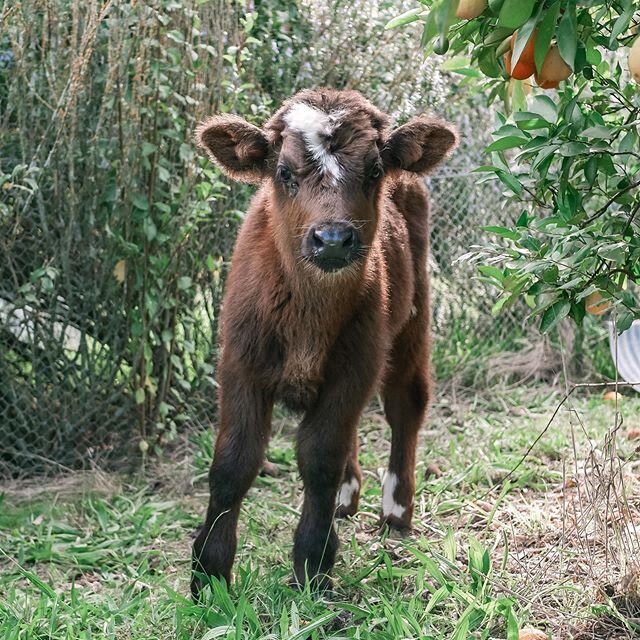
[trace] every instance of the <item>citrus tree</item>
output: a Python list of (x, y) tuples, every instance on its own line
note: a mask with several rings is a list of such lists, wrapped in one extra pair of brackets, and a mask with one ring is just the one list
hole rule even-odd
[(428, 53), (448, 54), (447, 68), (470, 78), (490, 102), (498, 100), (502, 103), (493, 142), (489, 146), (490, 164), (476, 168), (485, 178), (502, 181), (506, 197), (518, 203), (521, 212), (510, 227), (487, 227), (496, 241), (473, 249), (466, 257), (479, 263), (480, 276), (502, 291), (494, 307), (496, 312), (524, 296), (545, 333), (568, 315), (580, 323), (587, 312), (598, 314), (613, 307), (620, 332), (640, 316), (640, 308), (633, 286), (640, 276), (640, 150), (637, 139), (640, 122), (640, 42), (637, 31), (640, 20), (640, 6), (633, 0), (422, 0), (416, 7), (392, 20), (386, 28), (395, 28), (418, 21), (423, 25), (422, 43)]

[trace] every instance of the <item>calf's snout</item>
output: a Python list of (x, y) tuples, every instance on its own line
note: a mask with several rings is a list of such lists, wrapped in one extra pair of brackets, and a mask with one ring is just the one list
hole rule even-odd
[(312, 262), (321, 269), (328, 272), (336, 271), (345, 267), (357, 258), (361, 247), (359, 235), (354, 226), (348, 222), (333, 222), (311, 226), (307, 238), (307, 253)]

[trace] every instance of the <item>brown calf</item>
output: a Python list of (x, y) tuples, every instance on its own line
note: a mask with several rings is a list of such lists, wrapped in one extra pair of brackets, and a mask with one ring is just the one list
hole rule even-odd
[[(376, 388), (381, 387), (387, 419), (392, 427), (391, 456), (382, 494), (382, 521), (395, 529), (408, 530), (412, 520), (417, 433), (424, 419), (429, 396), (429, 293), (426, 267), (429, 231), (427, 194), (419, 177), (441, 162), (458, 141), (453, 127), (441, 121), (421, 116), (392, 131), (387, 130), (388, 118), (356, 91), (306, 90), (293, 97), (260, 129), (233, 115), (216, 116), (203, 123), (197, 131), (199, 143), (230, 178), (262, 184), (251, 204), (237, 240), (223, 305), (220, 363), (216, 374), (220, 385), (220, 424), (210, 476), (210, 500), (205, 523), (193, 546), (193, 571), (230, 579), (240, 505), (261, 466), (269, 438), (273, 402), (279, 400), (303, 414), (297, 435), (297, 459), (306, 494), (294, 542), (294, 570), (297, 583), (325, 584), (339, 544), (333, 525), (333, 516), (356, 513), (362, 478), (358, 462), (357, 425), (362, 412)], [(202, 582), (194, 575), (191, 591), (197, 596)]]

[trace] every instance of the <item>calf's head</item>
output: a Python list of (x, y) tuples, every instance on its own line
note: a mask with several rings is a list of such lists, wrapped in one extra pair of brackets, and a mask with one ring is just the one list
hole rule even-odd
[(364, 262), (377, 230), (379, 200), (386, 178), (402, 171), (425, 174), (438, 164), (457, 143), (456, 131), (449, 124), (433, 118), (419, 117), (392, 131), (388, 131), (388, 118), (356, 91), (303, 90), (286, 102), (261, 129), (234, 115), (214, 116), (201, 124), (197, 131), (198, 142), (227, 175), (240, 181), (258, 183), (266, 180), (271, 183), (270, 202), (275, 240), (284, 260), (294, 268), (301, 263), (311, 264), (320, 272), (351, 273), (354, 269), (344, 269)]

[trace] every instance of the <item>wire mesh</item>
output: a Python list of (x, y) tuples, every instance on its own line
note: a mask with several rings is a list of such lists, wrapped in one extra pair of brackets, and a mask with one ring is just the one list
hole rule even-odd
[[(153, 7), (146, 3), (52, 2), (41, 22), (30, 20), (41, 11), (39, 2), (28, 0), (5, 15), (0, 40), (0, 357), (0, 475), (27, 475), (102, 465), (134, 465), (146, 451), (162, 450), (181, 432), (212, 424), (216, 406), (215, 367), (218, 311), (235, 235), (250, 195), (247, 188), (233, 187), (197, 157), (192, 140), (195, 123), (213, 111), (237, 111), (260, 123), (275, 106), (264, 87), (256, 87), (256, 77), (297, 60), (286, 72), (304, 85), (333, 81), (394, 99), (404, 111), (428, 106), (433, 85), (438, 107), (443, 104), (445, 81), (428, 63), (421, 63), (419, 83), (410, 86), (411, 73), (398, 61), (413, 58), (406, 35), (393, 42), (383, 29), (388, 16), (379, 14), (376, 34), (360, 35), (339, 15), (327, 10), (321, 28), (294, 11), (282, 14), (278, 0), (255, 7), (267, 11), (253, 23), (259, 34), (277, 32), (277, 46), (246, 36), (252, 32), (240, 4), (223, 0), (204, 5), (196, 0)], [(522, 332), (522, 308), (495, 317), (490, 314), (493, 294), (474, 278), (473, 268), (455, 259), (483, 238), (482, 225), (513, 220), (498, 186), (478, 183), (472, 169), (481, 163), (492, 114), (484, 109), (449, 114), (462, 132), (463, 146), (446, 166), (427, 181), (432, 192), (432, 255), (435, 368), (441, 380), (473, 369), (490, 347), (498, 350)], [(320, 52), (330, 55), (336, 38), (348, 55), (368, 58), (383, 33), (385, 54), (378, 59), (404, 67), (390, 94), (389, 79), (397, 70), (358, 64), (359, 75), (326, 76), (340, 65), (321, 65)], [(306, 45), (290, 52), (295, 43), (289, 34), (298, 30), (298, 42), (315, 27), (313, 65)], [(273, 73), (274, 95), (284, 92), (290, 76)], [(371, 22), (369, 14), (352, 10), (361, 27)], [(265, 71), (265, 50), (280, 57)]]
[[(114, 269), (113, 248), (99, 221), (89, 218), (73, 222), (67, 219), (49, 223), (47, 230), (41, 229), (37, 208), (4, 222), (0, 267), (0, 429), (3, 444), (0, 460), (4, 473), (36, 473), (60, 467), (78, 468), (114, 460), (134, 460), (140, 455), (139, 442), (161, 432), (160, 427), (141, 422), (144, 406), (136, 402), (136, 361), (144, 344), (136, 346), (127, 307), (127, 296)], [(470, 365), (476, 348), (503, 344), (516, 333), (522, 333), (522, 314), (515, 310), (495, 318), (491, 313), (492, 295), (476, 280), (473, 267), (454, 261), (483, 237), (479, 226), (507, 221), (511, 213), (502, 206), (504, 198), (494, 184), (479, 185), (473, 170), (475, 160), (465, 155), (464, 164), (459, 161), (428, 180), (432, 196), (431, 267), (433, 286), (433, 325), (438, 375), (443, 378)], [(215, 411), (215, 347), (218, 310), (232, 243), (213, 236), (234, 237), (229, 221), (214, 211), (200, 230), (202, 241), (195, 247), (205, 258), (209, 242), (225, 249), (216, 277), (202, 277), (199, 265), (194, 272), (183, 271), (181, 277), (190, 277), (200, 288), (201, 323), (191, 330), (193, 348), (211, 368), (204, 384), (184, 385), (177, 379), (168, 396), (178, 408), (179, 429), (210, 423)], [(172, 380), (172, 369), (185, 367), (184, 359), (170, 357), (160, 378)], [(66, 231), (73, 224), (78, 225), (70, 239)], [(166, 330), (176, 318), (168, 314)]]

